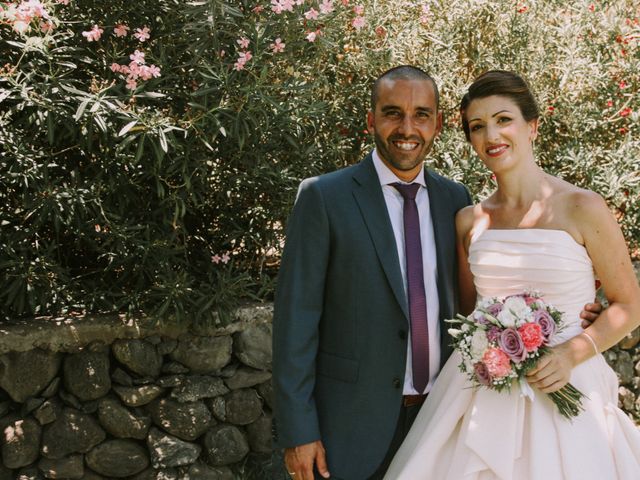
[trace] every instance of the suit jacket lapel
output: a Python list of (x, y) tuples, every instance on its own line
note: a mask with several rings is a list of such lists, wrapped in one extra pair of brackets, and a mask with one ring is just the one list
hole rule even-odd
[(379, 179), (375, 170), (371, 154), (369, 154), (359, 165), (354, 174), (355, 183), (353, 193), (374, 244), (377, 255), (396, 299), (408, 321), (409, 319), (407, 300), (405, 295), (395, 239)]
[(455, 282), (457, 282), (455, 242), (455, 226), (452, 215), (450, 193), (442, 186), (438, 180), (425, 169), (425, 179), (429, 196), (430, 208), (435, 240), (437, 264), (437, 286), (439, 299), (442, 357), (447, 358), (450, 351), (449, 338), (447, 334), (448, 325), (444, 323), (444, 319), (453, 318), (455, 305)]

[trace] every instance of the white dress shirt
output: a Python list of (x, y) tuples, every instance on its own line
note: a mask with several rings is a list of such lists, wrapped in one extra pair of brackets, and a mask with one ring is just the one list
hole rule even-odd
[[(412, 367), (411, 333), (409, 328), (407, 360), (404, 382), (403, 395), (412, 395), (429, 392), (440, 369), (440, 343), (439, 304), (437, 288), (437, 263), (434, 233), (430, 211), (429, 199), (425, 182), (423, 166), (415, 179), (410, 183), (419, 183), (422, 187), (417, 191), (416, 200), (419, 216), (423, 264), (423, 270), (427, 309), (429, 340), (429, 381), (423, 392), (417, 392), (413, 386)], [(406, 265), (403, 217), (403, 196), (390, 184), (397, 183), (406, 183), (399, 179), (384, 163), (379, 156), (377, 150), (373, 150), (373, 162), (381, 184), (385, 201), (395, 238), (405, 294), (407, 294)]]

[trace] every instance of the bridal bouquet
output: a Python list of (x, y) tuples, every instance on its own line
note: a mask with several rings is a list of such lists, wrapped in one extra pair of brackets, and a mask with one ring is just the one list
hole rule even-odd
[[(475, 386), (482, 386), (499, 391), (510, 390), (513, 381), (517, 380), (520, 384), (523, 394), (533, 400), (533, 391), (527, 382), (525, 376), (536, 364), (539, 358), (547, 351), (549, 342), (562, 327), (561, 312), (545, 302), (539, 295), (532, 293), (525, 293), (504, 298), (483, 300), (467, 318), (461, 315), (446, 322), (458, 324), (459, 328), (453, 328), (448, 330), (454, 340), (454, 347), (459, 350), (463, 359), (459, 367), (461, 371), (466, 373)], [(559, 390), (549, 394), (563, 416), (570, 419), (582, 411), (582, 398), (585, 396), (570, 383)]]

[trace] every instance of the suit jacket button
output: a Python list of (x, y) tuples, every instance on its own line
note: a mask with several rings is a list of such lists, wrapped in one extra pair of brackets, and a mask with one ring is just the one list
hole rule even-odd
[(394, 378), (392, 384), (393, 382), (393, 387), (397, 389), (401, 388), (402, 384), (399, 378), (395, 377), (397, 378)]
[(407, 338), (407, 331), (403, 330), (399, 330), (398, 333), (399, 338), (402, 340), (406, 340)]

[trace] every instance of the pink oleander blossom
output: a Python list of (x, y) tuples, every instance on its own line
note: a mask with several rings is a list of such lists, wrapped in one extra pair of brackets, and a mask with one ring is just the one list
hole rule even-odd
[(17, 33), (22, 34), (28, 31), (30, 27), (28, 22), (27, 22), (23, 20), (18, 20), (13, 23), (13, 30)]
[(366, 20), (363, 16), (359, 16), (355, 18), (354, 18), (352, 22), (352, 26), (358, 31), (362, 29), (366, 24)]
[(154, 65), (146, 66), (148, 65), (141, 65), (139, 71), (139, 77), (146, 81), (152, 78), (158, 78), (160, 75), (160, 68)]
[(356, 15), (360, 16), (364, 15), (364, 11), (365, 9), (363, 5), (358, 5), (353, 7), (353, 10)]
[(323, 0), (319, 7), (320, 7), (320, 11), (322, 14), (326, 14), (330, 13), (334, 11), (333, 1), (331, 0)]
[(98, 41), (101, 37), (104, 30), (100, 28), (99, 27), (98, 25), (94, 25), (92, 29), (91, 30), (82, 32), (82, 36), (83, 36), (90, 42), (94, 41)]
[(230, 260), (230, 257), (228, 253), (224, 253), (221, 258), (221, 260), (223, 264), (227, 264)]
[(141, 42), (143, 42), (149, 39), (150, 37), (150, 29), (146, 26), (142, 27), (144, 28), (137, 28), (135, 33), (132, 35), (136, 38)]
[(285, 43), (281, 42), (281, 38), (276, 38), (274, 42), (270, 46), (270, 47), (274, 53), (281, 53), (284, 49), (285, 47)]
[(129, 29), (128, 25), (123, 24), (119, 24), (114, 27), (114, 35), (117, 37), (123, 37), (127, 36)]
[(313, 8), (312, 8), (303, 14), (307, 20), (317, 20), (319, 16), (319, 12)]
[(132, 53), (129, 57), (131, 61), (135, 62), (140, 65), (145, 64), (145, 53), (140, 51), (136, 49), (133, 54)]
[(271, 0), (271, 8), (274, 13), (280, 14), (286, 11), (292, 12), (293, 10), (294, 4), (293, 0)]
[(245, 37), (242, 37), (237, 40), (236, 41), (240, 47), (240, 48), (245, 49), (247, 49), (250, 43), (250, 40)]
[(307, 41), (311, 42), (315, 42), (320, 32), (319, 30), (317, 31), (309, 32), (305, 37)]
[(42, 23), (40, 28), (43, 33), (48, 34), (52, 32), (55, 28), (54, 24), (52, 22), (46, 21)]
[(118, 73), (121, 71), (121, 65), (120, 65), (116, 63), (112, 63), (110, 67), (110, 68), (113, 72)]
[(137, 87), (137, 83), (136, 79), (129, 77), (126, 81), (126, 88), (130, 90), (135, 90)]

